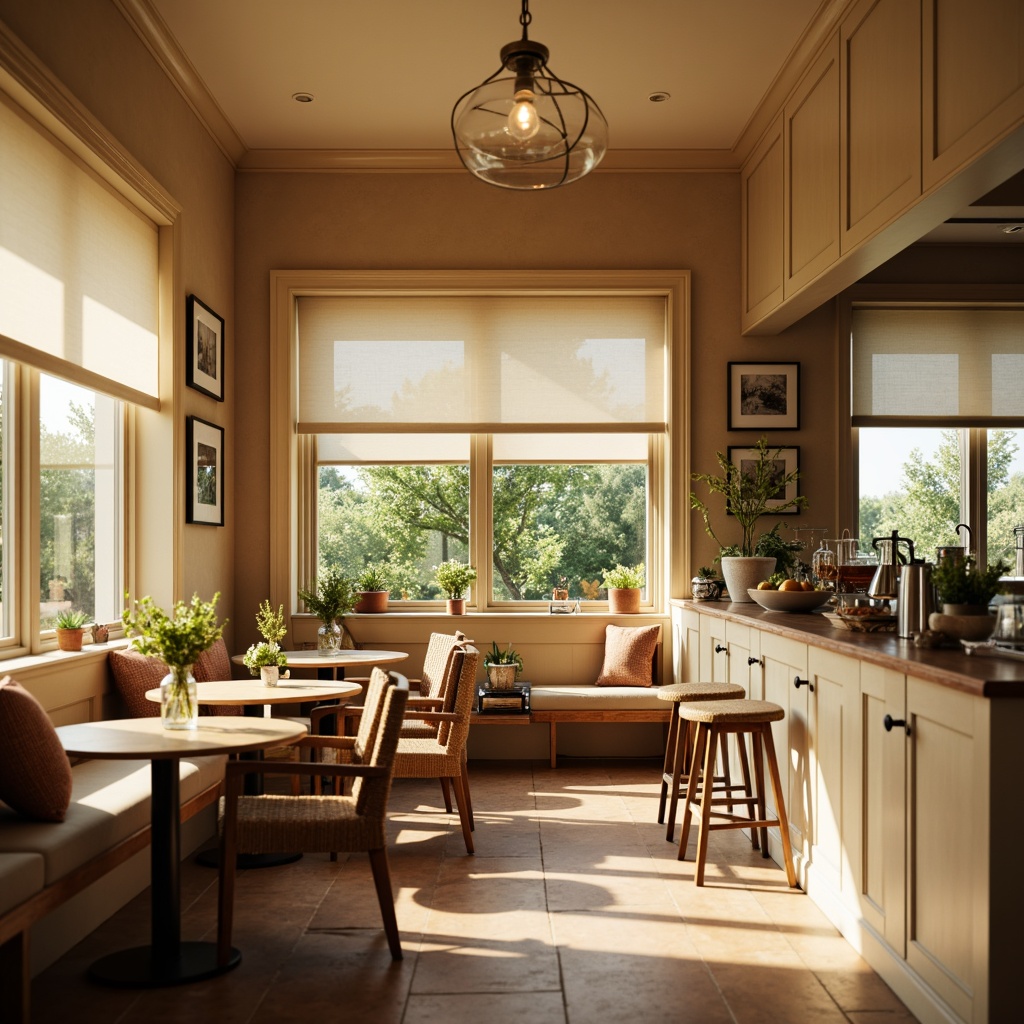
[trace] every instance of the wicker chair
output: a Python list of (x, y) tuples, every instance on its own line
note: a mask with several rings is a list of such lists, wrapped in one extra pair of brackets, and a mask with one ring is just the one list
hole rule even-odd
[[(386, 813), (398, 737), (408, 693), (406, 677), (374, 668), (367, 689), (367, 722), (369, 749), (363, 765), (253, 761), (236, 761), (227, 766), (222, 810), (218, 918), (218, 958), (221, 965), (230, 961), (236, 854), (269, 852), (283, 848), (305, 852), (328, 852), (335, 860), (339, 851), (368, 853), (388, 944), (394, 960), (402, 959), (386, 850)], [(261, 773), (354, 778), (351, 794), (277, 795), (243, 796), (242, 775), (255, 771)], [(345, 737), (313, 736), (304, 741), (318, 751), (337, 746)]]
[(467, 853), (474, 853), (472, 833), (474, 825), (466, 769), (466, 745), (475, 693), (479, 650), (467, 645), (454, 651), (450, 687), (451, 711), (412, 711), (406, 713), (406, 722), (421, 721), (438, 725), (437, 733), (432, 736), (400, 737), (395, 760), (394, 778), (437, 778), (454, 789)]

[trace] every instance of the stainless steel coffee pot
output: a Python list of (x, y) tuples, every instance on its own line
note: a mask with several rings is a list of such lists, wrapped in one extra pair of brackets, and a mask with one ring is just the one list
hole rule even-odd
[(929, 617), (937, 608), (937, 595), (931, 579), (932, 564), (923, 562), (912, 562), (903, 566), (900, 571), (898, 591), (897, 622), (897, 633), (900, 637), (909, 638), (928, 629)]
[(897, 550), (900, 542), (908, 545), (910, 562), (914, 561), (914, 546), (912, 540), (900, 537), (897, 530), (893, 530), (890, 538), (880, 537), (873, 538), (872, 545), (879, 553), (879, 564), (867, 590), (867, 595), (872, 598), (885, 598), (890, 599), (898, 597), (899, 574), (898, 563), (904, 559)]

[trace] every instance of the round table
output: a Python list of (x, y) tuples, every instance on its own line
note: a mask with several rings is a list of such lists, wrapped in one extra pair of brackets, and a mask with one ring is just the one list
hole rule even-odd
[[(321, 678), (329, 678), (337, 669), (341, 669), (359, 667), (366, 669), (379, 665), (391, 664), (408, 659), (409, 653), (400, 651), (374, 650), (340, 649), (328, 655), (322, 655), (316, 650), (295, 650), (282, 652), (287, 659), (287, 668), (317, 669)], [(231, 659), (234, 664), (243, 665), (243, 655), (234, 655)]]
[(181, 942), (180, 934), (180, 783), (178, 761), (182, 757), (241, 753), (291, 744), (307, 735), (305, 727), (291, 720), (211, 716), (200, 719), (195, 730), (164, 730), (160, 718), (140, 718), (82, 723), (58, 727), (56, 731), (68, 755), (104, 759), (147, 759), (151, 760), (151, 945), (121, 950), (99, 959), (88, 970), (94, 980), (121, 987), (143, 988), (167, 986), (209, 978), (233, 968), (240, 962), (240, 952), (233, 948), (226, 963), (218, 963), (216, 942)]

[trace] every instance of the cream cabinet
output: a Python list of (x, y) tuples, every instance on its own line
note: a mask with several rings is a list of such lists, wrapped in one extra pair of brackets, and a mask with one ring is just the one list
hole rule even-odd
[(741, 170), (742, 269), (741, 278), (742, 297), (741, 326), (745, 329), (755, 323), (781, 303), (783, 296), (783, 268), (784, 246), (783, 233), (784, 171), (782, 118), (778, 117), (755, 148)]
[(861, 0), (844, 19), (840, 32), (840, 114), (841, 158), (839, 166), (841, 203), (841, 252), (846, 254), (911, 205), (921, 195), (921, 95), (919, 85), (921, 69), (921, 14), (919, 4), (910, 0)]
[(675, 683), (700, 681), (700, 628), (701, 616), (695, 611), (672, 606), (671, 621), (673, 641), (673, 671), (672, 678)]

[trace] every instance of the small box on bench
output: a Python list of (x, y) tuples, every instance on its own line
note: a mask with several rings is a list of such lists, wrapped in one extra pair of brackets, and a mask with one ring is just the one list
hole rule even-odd
[(530, 683), (519, 683), (515, 687), (506, 689), (493, 689), (485, 687), (478, 687), (478, 695), (477, 710), (479, 714), (493, 713), (512, 714), (517, 713), (529, 715), (530, 709)]

